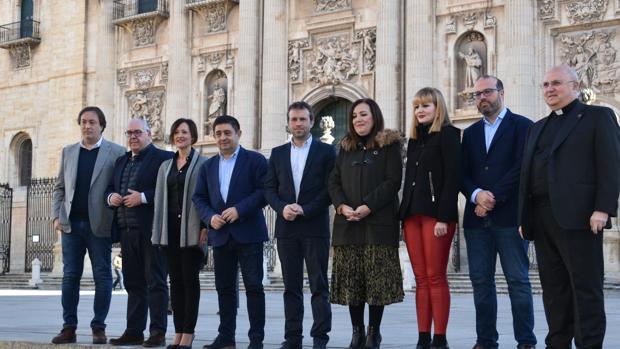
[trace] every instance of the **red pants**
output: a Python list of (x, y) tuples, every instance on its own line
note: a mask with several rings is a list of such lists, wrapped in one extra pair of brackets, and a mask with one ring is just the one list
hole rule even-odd
[(433, 321), (435, 334), (446, 334), (446, 330), (450, 311), (450, 294), (446, 272), (447, 264), (452, 240), (455, 232), (456, 223), (448, 223), (448, 233), (440, 238), (434, 236), (434, 228), (437, 220), (431, 217), (419, 215), (415, 215), (407, 218), (404, 222), (404, 236), (409, 256), (412, 263), (416, 281), (416, 306), (419, 332), (430, 332)]

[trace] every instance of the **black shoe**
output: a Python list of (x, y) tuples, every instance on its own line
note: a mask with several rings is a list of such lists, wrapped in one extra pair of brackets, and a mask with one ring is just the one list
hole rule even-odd
[(428, 344), (423, 344), (425, 345), (419, 344), (416, 345), (416, 349), (431, 349), (430, 343)]
[(131, 334), (126, 331), (118, 338), (113, 338), (109, 340), (109, 344), (117, 346), (124, 345), (139, 345), (143, 344), (144, 338), (145, 337), (141, 334)]
[(326, 349), (328, 341), (329, 340), (322, 339), (318, 339), (316, 337), (313, 341), (313, 344), (312, 349)]
[(373, 326), (368, 326), (367, 334), (366, 339), (365, 349), (380, 349), (380, 345), (382, 338), (378, 328), (372, 327)]
[(203, 346), (203, 349), (236, 349), (236, 346), (234, 341), (232, 342), (223, 340), (219, 335), (211, 344), (206, 344), (208, 345)]
[(162, 347), (166, 345), (165, 336), (165, 334), (160, 332), (154, 332), (149, 336), (150, 337), (141, 344), (145, 347)]
[(346, 348), (349, 349), (362, 349), (364, 348), (365, 340), (365, 330), (363, 326), (353, 326), (352, 329), (352, 339), (350, 345)]
[(299, 343), (292, 343), (288, 341), (285, 341), (281, 343), (281, 347), (278, 349), (302, 349), (302, 345)]
[(430, 349), (449, 349), (449, 347), (447, 343), (446, 344), (438, 346), (434, 346), (432, 345), (431, 344)]
[(248, 345), (247, 349), (263, 349), (263, 343), (261, 342), (252, 342)]

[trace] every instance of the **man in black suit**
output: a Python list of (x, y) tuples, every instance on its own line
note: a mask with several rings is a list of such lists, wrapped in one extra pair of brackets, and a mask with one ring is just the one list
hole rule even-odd
[[(106, 203), (115, 210), (112, 236), (120, 237), (125, 285), (128, 294), (127, 307), (127, 327), (121, 337), (109, 340), (111, 345), (142, 345), (146, 347), (164, 346), (167, 323), (168, 290), (167, 281), (167, 272), (163, 253), (151, 244), (151, 235), (154, 207), (154, 195), (158, 170), (163, 161), (172, 158), (173, 153), (156, 148), (152, 143), (150, 130), (146, 121), (142, 119), (130, 119), (125, 132), (130, 150), (115, 161), (114, 174), (106, 192)], [(146, 327), (147, 313), (150, 309), (150, 336), (145, 342), (143, 332)]]
[(311, 302), (314, 322), (310, 333), (313, 338), (313, 349), (325, 348), (329, 339), (328, 333), (331, 329), (331, 308), (328, 300), (329, 296), (327, 273), (330, 243), (329, 218), (329, 209), (330, 201), (327, 191), (327, 180), (335, 162), (335, 151), (333, 147), (312, 138), (310, 131), (314, 121), (311, 108), (306, 102), (295, 102), (289, 106), (287, 116), (289, 129), (293, 136), (290, 142), (273, 149), (269, 161), (269, 168), (265, 186), (265, 196), (269, 204), (278, 214), (275, 228), (278, 253), (281, 262), (284, 282), (285, 336), (281, 349), (301, 349), (303, 334), (303, 266), (305, 261), (312, 295)]
[(550, 115), (538, 121), (530, 128), (525, 146), (520, 184), (519, 219), (522, 236), (535, 242), (538, 264), (543, 292), (543, 302), (549, 330), (545, 341), (548, 348), (570, 348), (573, 337), (577, 348), (602, 348), (606, 324), (603, 290), (604, 265), (602, 245), (604, 228), (611, 228), (609, 217), (616, 215), (620, 185), (620, 130), (613, 112), (610, 108), (582, 104), (577, 98), (579, 91), (579, 79), (573, 68), (564, 65), (553, 68), (546, 73), (543, 84), (544, 100), (552, 111)]

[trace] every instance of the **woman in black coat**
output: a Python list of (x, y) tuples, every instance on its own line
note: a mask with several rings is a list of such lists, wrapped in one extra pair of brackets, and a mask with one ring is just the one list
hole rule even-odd
[[(349, 348), (380, 348), (380, 324), (385, 305), (402, 301), (404, 296), (398, 251), (399, 241), (398, 206), (398, 193), (402, 178), (401, 137), (398, 131), (384, 130), (383, 114), (373, 99), (361, 99), (353, 103), (348, 119), (348, 132), (341, 142), (335, 166), (329, 178), (328, 190), (337, 214), (334, 220), (333, 239), (333, 262), (330, 301), (336, 304), (348, 305), (352, 323), (353, 337)], [(369, 304), (369, 323), (367, 337), (364, 330), (364, 307)]]
[[(457, 204), (459, 176), (460, 130), (450, 124), (444, 99), (440, 91), (434, 88), (427, 87), (418, 91), (414, 97), (412, 130), (408, 145), (406, 170), (402, 201), (399, 214), (404, 223), (404, 237), (416, 279), (416, 306), (418, 322), (419, 338), (417, 349), (440, 348), (447, 349), (446, 332), (450, 307), (450, 296), (446, 273), (449, 252), (458, 219)], [(432, 322), (435, 331), (432, 343), (430, 333)]]

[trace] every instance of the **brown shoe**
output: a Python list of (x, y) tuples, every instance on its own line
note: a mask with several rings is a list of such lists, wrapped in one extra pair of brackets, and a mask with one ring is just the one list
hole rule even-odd
[(140, 345), (142, 344), (144, 340), (144, 336), (141, 334), (132, 334), (126, 332), (126, 331), (118, 338), (113, 338), (109, 340), (109, 344), (117, 346), (122, 345)]
[(157, 332), (153, 332), (149, 337), (142, 345), (145, 347), (162, 347), (166, 345), (165, 337), (164, 333)]
[(95, 344), (106, 344), (107, 342), (107, 338), (105, 334), (105, 329), (99, 328), (92, 328), (92, 343)]
[(74, 327), (65, 327), (67, 328), (63, 328), (59, 334), (53, 338), (51, 342), (54, 344), (60, 344), (75, 343), (76, 341), (76, 328)]

